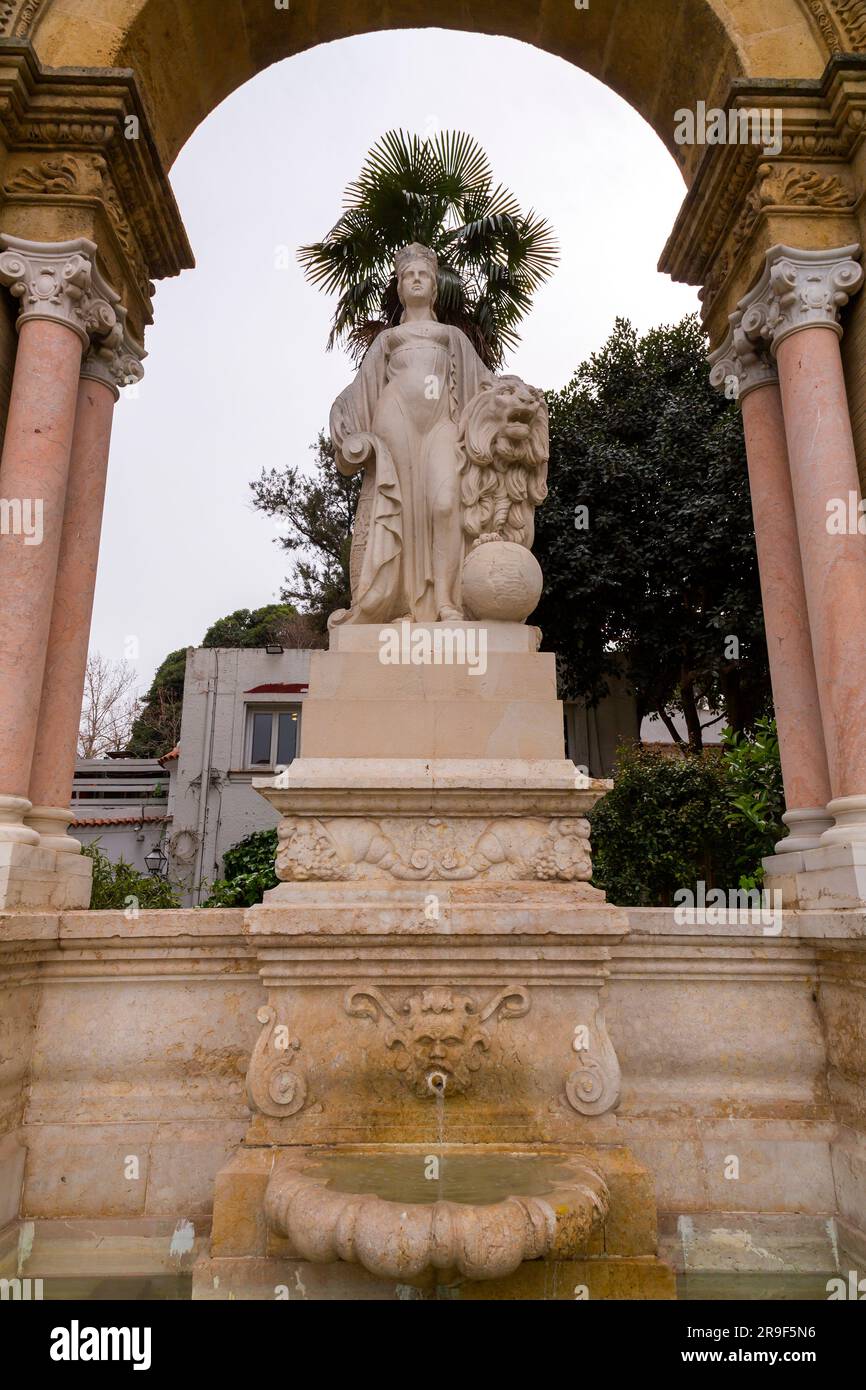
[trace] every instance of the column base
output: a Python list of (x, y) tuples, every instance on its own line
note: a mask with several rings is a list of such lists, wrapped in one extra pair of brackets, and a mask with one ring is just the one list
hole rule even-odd
[(861, 841), (826, 845), (806, 852), (779, 854), (766, 858), (763, 862), (765, 874), (764, 885), (767, 891), (781, 891), (783, 907), (803, 910), (826, 909), (866, 909), (866, 843)]
[(90, 859), (80, 854), (63, 853), (37, 845), (0, 841), (0, 911), (59, 911), (89, 908), (91, 890), (92, 864)]
[(815, 849), (821, 845), (823, 836), (834, 827), (833, 817), (825, 807), (796, 809), (787, 812), (782, 816), (783, 821), (789, 828), (789, 834), (776, 844), (774, 853), (778, 856)]
[(858, 843), (866, 845), (866, 795), (855, 795), (836, 799), (830, 802), (827, 807), (827, 813), (833, 817), (834, 824), (822, 834), (821, 846)]
[(39, 843), (39, 833), (24, 824), (24, 818), (32, 809), (30, 801), (22, 797), (3, 794), (0, 797), (0, 844), (17, 844), (35, 846)]
[(40, 847), (64, 854), (80, 855), (83, 846), (66, 832), (75, 818), (72, 812), (67, 808), (34, 806), (26, 815), (26, 825), (38, 833)]

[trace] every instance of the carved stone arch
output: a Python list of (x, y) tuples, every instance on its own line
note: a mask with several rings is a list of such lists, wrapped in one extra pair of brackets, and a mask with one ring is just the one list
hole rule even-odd
[[(697, 152), (677, 150), (673, 136), (673, 113), (702, 99), (719, 105), (733, 78), (818, 78), (833, 48), (803, 0), (784, 0), (768, 15), (765, 0), (740, 0), (736, 7), (723, 0), (596, 0), (584, 11), (570, 4), (527, 3), (523, 0), (477, 0), (470, 8), (461, 0), (440, 0), (434, 19), (438, 27), (510, 36), (574, 62), (620, 94), (644, 116), (682, 165), (687, 181), (693, 177)], [(128, 66), (136, 72), (155, 120), (155, 135), (169, 164), (199, 122), (229, 93), (271, 64), (322, 42), (381, 29), (428, 26), (432, 20), (426, 0), (407, 0), (397, 11), (384, 0), (347, 0), (325, 7), (297, 0), (286, 10), (251, 0), (169, 0), (42, 0), (34, 30), (38, 54), (50, 66)]]
[(845, 53), (866, 52), (866, 0), (800, 0), (808, 12), (830, 56)]

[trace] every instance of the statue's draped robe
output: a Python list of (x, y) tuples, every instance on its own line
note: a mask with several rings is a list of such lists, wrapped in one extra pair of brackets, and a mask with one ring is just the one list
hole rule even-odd
[(437, 621), (433, 568), (433, 502), (430, 465), (431, 450), (452, 452), (455, 480), (458, 468), (457, 439), (460, 414), (491, 375), (461, 330), (435, 322), (406, 323), (380, 333), (367, 353), (354, 382), (337, 398), (331, 413), (330, 428), (340, 471), (349, 476), (365, 463), (368, 470), (362, 505), (370, 515), (356, 518), (356, 527), (366, 532), (360, 573), (353, 577), (352, 610), (334, 616), (332, 622), (378, 623), (408, 617), (414, 621)]

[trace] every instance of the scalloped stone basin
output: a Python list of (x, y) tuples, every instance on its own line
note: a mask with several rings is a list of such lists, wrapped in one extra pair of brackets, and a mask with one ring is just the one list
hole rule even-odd
[(342, 1260), (359, 1264), (377, 1276), (402, 1280), (418, 1277), (430, 1270), (454, 1271), (471, 1280), (499, 1279), (513, 1272), (524, 1260), (573, 1258), (584, 1252), (592, 1232), (606, 1219), (610, 1197), (602, 1175), (582, 1156), (432, 1147), (391, 1150), (298, 1150), (279, 1154), (265, 1196), (265, 1210), (271, 1230), (287, 1238), (298, 1255), (316, 1264)]

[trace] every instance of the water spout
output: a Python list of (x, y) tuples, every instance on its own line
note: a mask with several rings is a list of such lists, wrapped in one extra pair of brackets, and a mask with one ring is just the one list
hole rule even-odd
[(438, 1096), (444, 1096), (447, 1084), (447, 1078), (444, 1072), (436, 1070), (432, 1070), (428, 1075), (426, 1079), (429, 1090), (434, 1094)]

